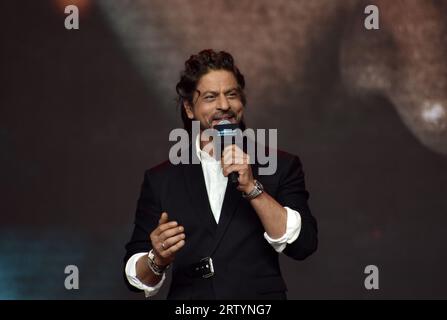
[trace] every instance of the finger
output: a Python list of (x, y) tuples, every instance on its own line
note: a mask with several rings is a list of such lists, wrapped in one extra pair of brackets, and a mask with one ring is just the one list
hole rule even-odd
[(237, 172), (240, 174), (245, 170), (246, 166), (247, 165), (232, 164), (234, 165), (230, 165), (224, 168), (223, 167), (223, 172), (224, 176), (228, 176), (231, 172)]
[(163, 212), (160, 217), (159, 221), (159, 225), (163, 224), (168, 222), (168, 214), (165, 212)]
[(243, 150), (237, 149), (235, 150), (231, 150), (224, 154), (223, 155), (223, 163), (227, 163), (225, 164), (232, 163), (239, 163), (237, 162), (244, 163), (240, 161), (245, 158), (249, 156), (242, 151)]
[(159, 235), (159, 240), (162, 242), (166, 240), (171, 237), (175, 236), (178, 234), (182, 233), (184, 230), (183, 226), (179, 226), (177, 227), (171, 228), (164, 231)]
[(185, 245), (185, 240), (181, 240), (175, 244), (168, 249), (169, 254), (174, 254)]
[(231, 145), (227, 145), (224, 149), (223, 151), (225, 151), (223, 152), (231, 150), (238, 151), (242, 151), (242, 149), (237, 145), (239, 144), (229, 144)]
[(232, 152), (234, 144), (230, 144), (232, 145), (226, 145), (228, 146), (224, 147), (222, 154), (226, 154), (227, 153)]
[(222, 157), (226, 164), (227, 163), (231, 163), (234, 156), (234, 152), (232, 146), (227, 146), (224, 150), (222, 154)]
[(233, 155), (229, 153), (230, 154), (225, 154), (222, 161), (224, 165), (229, 165), (233, 164)]
[(224, 163), (222, 160), (221, 166), (223, 170), (224, 170), (233, 164), (231, 163)]
[(244, 154), (239, 154), (237, 155), (232, 155), (234, 156), (229, 155), (225, 156), (223, 160), (224, 164), (241, 164), (248, 163), (248, 155)]
[(174, 245), (178, 242), (185, 239), (185, 235), (186, 234), (182, 233), (175, 236), (169, 238), (162, 242), (162, 247), (164, 250), (168, 250), (170, 247)]
[(165, 223), (158, 226), (156, 230), (156, 235), (158, 236), (166, 230), (177, 227), (178, 223), (175, 221), (170, 221), (172, 222)]
[(225, 147), (223, 151), (222, 155), (224, 158), (228, 157), (232, 157), (235, 153), (234, 145), (230, 145), (230, 146)]
[(244, 155), (233, 157), (230, 154), (230, 156), (223, 157), (221, 163), (222, 168), (234, 164), (248, 164), (248, 160), (247, 157), (249, 156)]
[(225, 165), (223, 168), (223, 174), (226, 178), (232, 171), (232, 169), (233, 165)]

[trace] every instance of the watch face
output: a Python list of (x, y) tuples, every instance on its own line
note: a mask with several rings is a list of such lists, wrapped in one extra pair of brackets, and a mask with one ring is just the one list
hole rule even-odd
[(254, 189), (247, 194), (243, 193), (242, 196), (247, 199), (250, 200), (255, 198), (262, 193), (263, 193), (263, 187), (261, 183), (257, 180), (255, 180), (254, 183)]

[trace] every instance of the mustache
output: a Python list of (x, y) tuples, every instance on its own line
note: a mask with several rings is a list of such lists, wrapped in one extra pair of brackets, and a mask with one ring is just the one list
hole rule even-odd
[(226, 112), (219, 112), (213, 115), (212, 120), (219, 120), (225, 118), (229, 118), (233, 117), (236, 118), (236, 114), (232, 111), (228, 111)]

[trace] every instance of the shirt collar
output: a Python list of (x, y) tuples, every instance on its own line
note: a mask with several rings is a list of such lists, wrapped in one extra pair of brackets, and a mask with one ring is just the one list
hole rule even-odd
[(202, 161), (207, 162), (216, 163), (220, 164), (220, 160), (218, 161), (213, 157), (211, 156), (206, 152), (200, 149), (200, 138), (201, 134), (199, 133), (196, 138), (196, 154), (199, 160)]

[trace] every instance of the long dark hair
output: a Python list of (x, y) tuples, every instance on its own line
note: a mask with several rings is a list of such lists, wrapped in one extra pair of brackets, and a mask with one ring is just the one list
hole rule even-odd
[[(245, 80), (243, 75), (235, 64), (232, 55), (224, 51), (217, 52), (211, 49), (201, 50), (197, 55), (191, 55), (189, 59), (185, 62), (185, 68), (180, 75), (180, 81), (176, 84), (177, 100), (177, 106), (181, 111), (181, 117), (185, 128), (190, 134), (192, 130), (192, 120), (188, 118), (184, 106), (185, 100), (193, 107), (193, 97), (194, 93), (197, 89), (197, 85), (201, 77), (212, 70), (226, 70), (233, 73), (238, 83), (242, 104), (246, 106), (246, 97), (244, 92), (245, 84)], [(242, 118), (240, 125), (241, 129), (245, 131), (245, 124)]]

